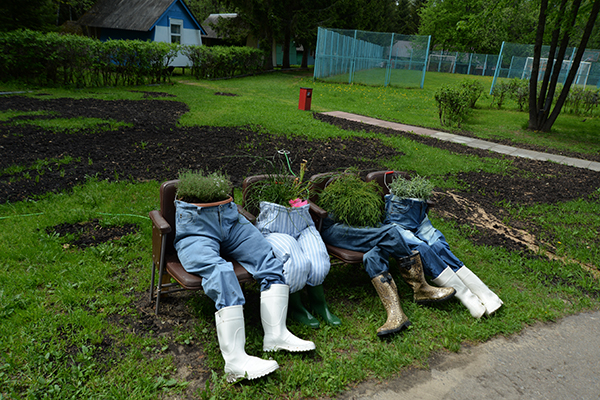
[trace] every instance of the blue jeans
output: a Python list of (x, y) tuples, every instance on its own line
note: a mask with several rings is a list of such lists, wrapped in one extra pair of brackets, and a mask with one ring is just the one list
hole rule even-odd
[(203, 277), (202, 285), (205, 292), (215, 303), (217, 310), (228, 306), (243, 305), (245, 301), (243, 293), (231, 262), (226, 261), (222, 256), (230, 256), (241, 264), (261, 285), (261, 291), (267, 290), (271, 284), (285, 284), (282, 271), (283, 267), (282, 263), (276, 259), (270, 245), (256, 228), (248, 220), (238, 213), (236, 204), (232, 202), (218, 206), (202, 207), (176, 200), (176, 231), (174, 245), (183, 266), (187, 272)]
[(321, 233), (323, 240), (327, 243), (331, 245), (349, 250), (364, 252), (363, 263), (366, 271), (371, 278), (375, 277), (389, 271), (389, 257), (402, 258), (412, 254), (411, 250), (396, 228), (392, 225), (382, 225), (376, 228), (370, 227), (355, 228), (344, 224), (334, 222), (331, 218), (327, 217), (323, 222)]
[(424, 272), (436, 279), (442, 271), (449, 266), (452, 270), (456, 271), (465, 265), (450, 251), (450, 248), (443, 234), (433, 226), (427, 215), (427, 203), (417, 199), (401, 199), (393, 195), (385, 195), (386, 211), (385, 224), (393, 224), (411, 249), (420, 251)]

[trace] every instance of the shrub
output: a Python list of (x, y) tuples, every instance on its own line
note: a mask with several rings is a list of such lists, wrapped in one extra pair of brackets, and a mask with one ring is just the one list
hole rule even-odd
[(482, 94), (484, 89), (483, 85), (480, 81), (476, 80), (464, 79), (461, 84), (461, 87), (464, 93), (468, 100), (468, 106), (471, 108), (475, 108), (476, 103)]
[(173, 60), (180, 48), (175, 44), (134, 40), (109, 40), (105, 42), (90, 38), (76, 35), (51, 33), (46, 34), (27, 30), (0, 33), (0, 79), (4, 81), (14, 80), (44, 86), (56, 85), (81, 87), (107, 85), (156, 83), (169, 77), (165, 72), (169, 63)]
[(510, 98), (517, 102), (520, 111), (524, 111), (528, 107), (529, 95), (529, 80), (516, 78), (511, 80), (509, 87), (509, 92)]
[(586, 114), (587, 115), (591, 114), (598, 104), (599, 98), (599, 90), (593, 90), (585, 89), (579, 86), (572, 86), (565, 102), (565, 105), (568, 111), (573, 114), (578, 115)]
[(192, 63), (192, 75), (198, 79), (210, 79), (227, 77), (231, 77), (255, 72), (262, 68), (266, 54), (261, 50), (244, 46), (242, 47), (233, 47), (217, 46), (211, 47), (191, 45), (182, 46), (182, 52), (189, 58)]
[(494, 85), (492, 93), (492, 105), (496, 103), (497, 109), (501, 109), (502, 105), (507, 97), (510, 91), (510, 82), (503, 81), (499, 81)]
[(529, 80), (514, 78), (507, 81), (500, 81), (494, 85), (492, 96), (492, 105), (495, 104), (500, 110), (504, 102), (508, 97), (517, 103), (520, 111), (524, 111), (528, 105), (529, 97)]
[(438, 106), (439, 117), (441, 125), (451, 126), (455, 125), (459, 128), (465, 119), (466, 119), (470, 112), (469, 102), (470, 102), (468, 94), (461, 87), (454, 87), (447, 85), (443, 85), (435, 94), (435, 99)]

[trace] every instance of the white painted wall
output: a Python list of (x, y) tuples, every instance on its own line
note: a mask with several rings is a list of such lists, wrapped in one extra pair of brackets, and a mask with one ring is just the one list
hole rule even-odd
[[(170, 19), (170, 23), (178, 23), (181, 27), (181, 44), (192, 45), (202, 45), (201, 33), (199, 30), (193, 29), (185, 28), (182, 20), (178, 19)], [(157, 25), (155, 28), (155, 41), (162, 42), (171, 43), (171, 26), (163, 26)], [(179, 67), (187, 67), (192, 65), (190, 61), (186, 56), (179, 54), (170, 64), (170, 66)]]

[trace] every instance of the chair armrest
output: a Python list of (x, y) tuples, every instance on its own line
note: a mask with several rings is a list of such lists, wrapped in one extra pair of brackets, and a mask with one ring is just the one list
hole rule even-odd
[(238, 212), (243, 216), (250, 222), (254, 225), (256, 221), (256, 217), (252, 214), (243, 208), (241, 205), (237, 204), (236, 204), (238, 208)]
[(150, 211), (149, 216), (153, 224), (161, 233), (162, 234), (167, 234), (171, 232), (171, 227), (158, 210), (152, 210), (154, 211)]
[(317, 230), (320, 232), (322, 227), (322, 223), (324, 219), (326, 219), (328, 215), (327, 211), (323, 209), (316, 204), (311, 201), (309, 201), (309, 212)]
[(326, 210), (323, 209), (313, 202), (309, 201), (309, 212), (320, 219), (323, 219), (327, 218), (328, 214)]

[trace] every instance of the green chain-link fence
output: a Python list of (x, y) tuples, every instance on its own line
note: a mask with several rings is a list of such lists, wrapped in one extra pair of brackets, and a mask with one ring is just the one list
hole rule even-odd
[[(534, 45), (528, 45), (509, 43), (504, 42), (501, 47), (492, 85), (491, 92), (498, 78), (511, 78), (530, 79), (532, 70)], [(590, 86), (600, 87), (600, 50), (590, 49), (586, 49), (584, 53), (574, 81), (574, 85), (579, 85), (583, 87)], [(567, 75), (571, 68), (572, 62), (578, 48), (568, 48), (563, 62), (560, 71), (558, 82), (563, 83), (566, 79)], [(547, 64), (550, 46), (542, 46), (542, 51), (540, 59), (540, 68), (538, 76), (538, 81), (543, 79)]]
[(354, 30), (343, 30), (319, 28), (317, 41), (314, 74), (314, 79), (335, 82), (360, 83), (370, 85), (391, 85), (401, 87), (423, 87), (429, 50), (430, 36), (413, 36), (390, 33), (383, 33)]

